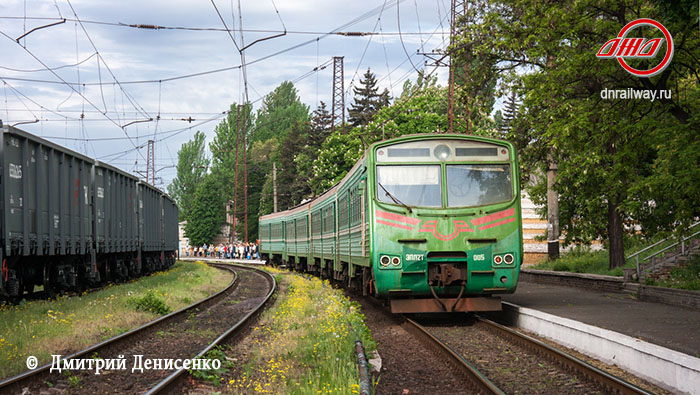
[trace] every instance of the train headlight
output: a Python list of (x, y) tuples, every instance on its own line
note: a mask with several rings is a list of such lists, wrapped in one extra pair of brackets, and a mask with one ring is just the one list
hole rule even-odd
[(434, 156), (439, 160), (443, 161), (447, 160), (450, 156), (451, 154), (451, 150), (447, 145), (441, 144), (434, 149)]
[(391, 260), (389, 256), (383, 255), (380, 259), (380, 265), (384, 267), (388, 266), (389, 265)]
[(400, 258), (398, 257), (393, 257), (392, 260), (392, 265), (395, 266), (399, 266), (401, 262)]
[(512, 264), (514, 261), (514, 257), (512, 254), (508, 253), (509, 254), (505, 254), (504, 259), (503, 257), (505, 263), (508, 264)]
[(502, 263), (503, 263), (503, 258), (499, 255), (495, 255), (493, 259), (494, 260), (494, 264), (499, 265)]

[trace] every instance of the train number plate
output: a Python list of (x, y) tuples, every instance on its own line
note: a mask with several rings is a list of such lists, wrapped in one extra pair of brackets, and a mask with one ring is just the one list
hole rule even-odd
[(424, 259), (424, 255), (422, 254), (406, 254), (406, 261), (417, 261), (422, 260)]

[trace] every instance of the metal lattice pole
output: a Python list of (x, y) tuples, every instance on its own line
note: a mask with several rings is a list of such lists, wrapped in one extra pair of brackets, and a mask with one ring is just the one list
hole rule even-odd
[(146, 177), (146, 181), (152, 185), (155, 185), (155, 169), (154, 146), (154, 140), (148, 140), (147, 166)]
[(344, 133), (345, 118), (344, 91), (344, 78), (343, 57), (334, 57), (333, 75), (332, 113), (331, 111), (332, 119), (331, 132), (334, 133), (336, 125), (340, 125), (342, 128), (342, 132)]

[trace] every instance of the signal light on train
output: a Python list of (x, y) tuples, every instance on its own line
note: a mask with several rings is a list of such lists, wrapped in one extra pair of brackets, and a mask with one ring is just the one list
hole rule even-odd
[(513, 255), (509, 253), (504, 256), (504, 262), (507, 264), (512, 264), (514, 261), (514, 257)]
[(506, 155), (508, 152), (506, 149), (502, 149), (501, 152), (502, 155)]
[(434, 150), (434, 156), (439, 160), (443, 161), (447, 160), (450, 156), (451, 154), (451, 150), (448, 146), (444, 144), (439, 144)]
[(400, 258), (398, 257), (393, 257), (392, 260), (392, 264), (395, 266), (399, 266), (401, 262), (400, 263)]
[(381, 266), (387, 267), (390, 263), (390, 259), (388, 256), (384, 255), (385, 256), (381, 256), (380, 261)]
[(497, 255), (495, 256), (494, 257), (494, 262), (496, 265), (500, 265), (503, 261), (503, 258), (501, 256)]

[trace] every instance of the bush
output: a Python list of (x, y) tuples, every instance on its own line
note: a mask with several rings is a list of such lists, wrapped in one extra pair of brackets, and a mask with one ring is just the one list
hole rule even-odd
[(171, 309), (167, 306), (163, 299), (157, 296), (154, 292), (149, 290), (145, 295), (139, 298), (135, 298), (131, 300), (131, 302), (137, 310), (147, 311), (152, 312), (159, 315), (164, 315), (170, 313)]
[(566, 263), (557, 261), (559, 262), (555, 262), (552, 268), (553, 271), (570, 271), (570, 269)]

